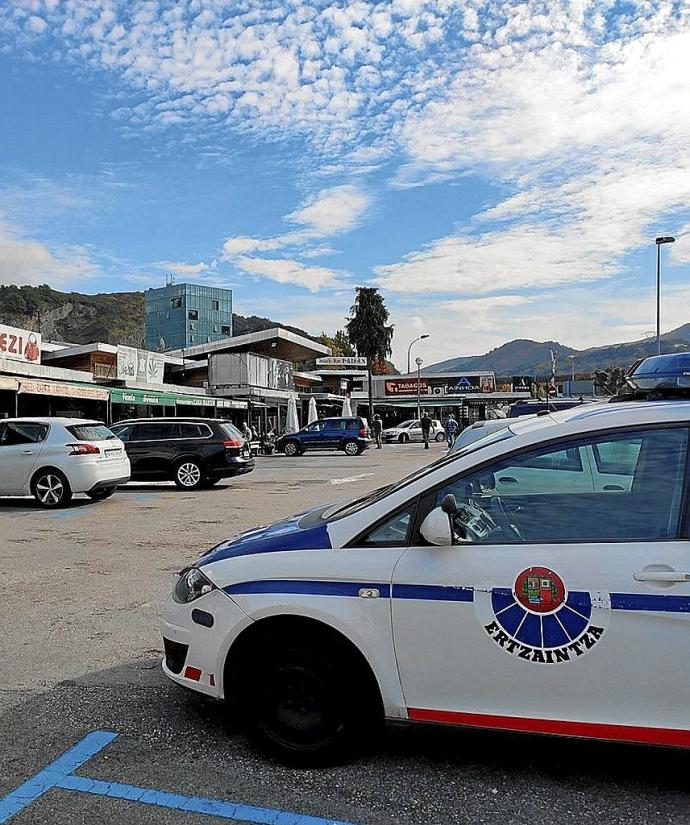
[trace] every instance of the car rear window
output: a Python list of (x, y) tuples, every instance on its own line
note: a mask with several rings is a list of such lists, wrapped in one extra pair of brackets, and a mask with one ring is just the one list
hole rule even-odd
[(229, 422), (225, 422), (220, 425), (221, 429), (226, 436), (231, 439), (237, 439), (243, 441), (244, 437), (242, 433), (232, 424)]
[(179, 429), (179, 437), (184, 438), (192, 438), (207, 437), (212, 434), (208, 426), (204, 424), (186, 423), (181, 423), (178, 425)]
[(116, 436), (108, 427), (102, 424), (80, 424), (67, 426), (66, 429), (77, 441), (102, 441), (114, 439)]

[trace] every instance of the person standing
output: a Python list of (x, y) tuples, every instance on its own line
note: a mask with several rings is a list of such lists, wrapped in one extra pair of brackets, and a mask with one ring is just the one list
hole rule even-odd
[(421, 426), (424, 445), (424, 449), (429, 449), (429, 442), (432, 424), (432, 420), (426, 411), (425, 411), (421, 419)]
[(243, 421), (242, 426), (242, 432), (243, 436), (248, 443), (251, 443), (252, 439), (252, 432), (246, 421)]
[(382, 439), (383, 423), (380, 414), (375, 414), (373, 421), (373, 432), (376, 443), (376, 448), (378, 449), (382, 448)]
[(444, 428), (449, 449), (451, 448), (454, 442), (458, 428), (458, 423), (451, 412), (444, 424)]

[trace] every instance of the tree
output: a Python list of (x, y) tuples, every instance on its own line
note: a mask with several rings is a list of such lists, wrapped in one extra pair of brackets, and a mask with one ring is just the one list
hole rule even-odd
[(606, 395), (614, 396), (624, 392), (630, 389), (625, 379), (626, 371), (618, 367), (609, 366), (604, 370), (595, 371), (593, 384), (596, 388), (601, 390)]
[(385, 360), (391, 353), (391, 345), (394, 329), (394, 325), (387, 325), (389, 314), (385, 306), (384, 301), (377, 288), (357, 287), (355, 301), (350, 310), (350, 315), (346, 324), (347, 333), (350, 341), (356, 348), (359, 356), (366, 356), (368, 364), (368, 391), (369, 399), (368, 414), (370, 423), (373, 418), (372, 362)]
[(355, 355), (355, 350), (351, 343), (345, 330), (337, 330), (331, 337), (323, 331), (319, 338), (319, 342), (330, 348), (333, 356), (344, 357)]

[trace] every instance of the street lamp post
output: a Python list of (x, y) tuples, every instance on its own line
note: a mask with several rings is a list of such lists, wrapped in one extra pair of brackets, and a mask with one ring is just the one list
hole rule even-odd
[(424, 334), (416, 338), (411, 341), (408, 348), (407, 359), (407, 373), (409, 376), (410, 370), (410, 359), (411, 349), (414, 343), (420, 340), (426, 339), (431, 336), (428, 334)]
[(423, 363), (423, 359), (421, 357), (417, 357), (415, 360), (417, 367), (417, 420), (421, 420), (421, 413), (420, 390), (420, 385), (421, 381), (420, 376), (421, 367)]
[(575, 380), (575, 371), (574, 367), (575, 363), (575, 355), (570, 355), (566, 357), (571, 360), (571, 381), (574, 382)]
[(657, 354), (661, 355), (660, 325), (660, 245), (673, 243), (676, 239), (671, 236), (656, 237), (655, 242), (657, 250), (656, 277), (656, 327), (657, 349)]

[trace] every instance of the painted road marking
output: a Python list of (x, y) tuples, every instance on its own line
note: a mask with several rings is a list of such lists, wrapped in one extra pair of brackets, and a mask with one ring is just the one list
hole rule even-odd
[(372, 471), (354, 476), (339, 478), (334, 478), (330, 479), (330, 485), (338, 485), (357, 482), (364, 478), (374, 475)]
[(74, 771), (82, 766), (117, 737), (116, 733), (105, 731), (93, 731), (45, 768), (0, 800), (0, 825), (7, 822), (18, 813), (27, 808), (48, 790), (57, 789), (76, 791), (111, 798), (123, 799), (143, 804), (177, 810), (193, 812), (227, 820), (254, 823), (261, 825), (352, 825), (346, 822), (229, 802), (217, 799), (191, 796), (88, 778), (74, 775)]

